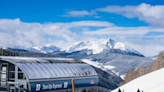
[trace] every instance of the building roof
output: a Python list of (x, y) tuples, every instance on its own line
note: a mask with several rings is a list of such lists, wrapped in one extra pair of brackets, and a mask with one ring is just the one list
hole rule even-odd
[(44, 58), (38, 57), (40, 58), (30, 57), (0, 57), (0, 60), (8, 61), (12, 63), (12, 62), (14, 63), (27, 75), (28, 79), (46, 79), (66, 77), (78, 77), (93, 76), (97, 76), (97, 74), (93, 68), (89, 65), (85, 63), (81, 62), (83, 61), (78, 61), (73, 59), (67, 58)]
[(11, 60), (12, 62), (19, 63), (84, 63), (84, 62), (77, 60), (75, 60), (71, 58), (56, 58), (50, 57), (52, 58), (47, 57), (49, 58), (41, 57), (19, 57), (5, 56), (0, 56), (0, 60), (1, 58), (4, 59)]

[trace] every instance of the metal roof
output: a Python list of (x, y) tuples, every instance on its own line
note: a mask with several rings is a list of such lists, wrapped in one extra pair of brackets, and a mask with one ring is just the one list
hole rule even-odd
[(69, 77), (76, 77), (93, 76), (97, 76), (97, 74), (93, 68), (89, 65), (85, 63), (81, 62), (83, 61), (78, 61), (73, 59), (67, 58), (45, 58), (23, 57), (0, 57), (1, 61), (2, 60), (13, 62), (23, 71), (27, 75), (28, 79), (43, 79), (48, 78), (48, 79), (52, 78)]
[(10, 60), (17, 63), (84, 63), (84, 62), (77, 60), (75, 60), (71, 58), (56, 58), (50, 57), (52, 58), (47, 57), (49, 58), (41, 57), (19, 57), (5, 56), (0, 56), (0, 60), (1, 58), (4, 59)]

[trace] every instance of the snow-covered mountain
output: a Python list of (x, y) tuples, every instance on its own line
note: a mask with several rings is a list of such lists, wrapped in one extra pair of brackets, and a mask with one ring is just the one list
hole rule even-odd
[(98, 40), (88, 41), (78, 42), (72, 45), (65, 49), (61, 50), (59, 50), (59, 48), (53, 45), (47, 45), (42, 47), (38, 47), (26, 48), (25, 50), (32, 52), (37, 52), (48, 53), (56, 55), (59, 55), (63, 57), (72, 58), (79, 60), (81, 60), (85, 62), (101, 69), (108, 72), (108, 73), (119, 76), (122, 78), (124, 78), (124, 76), (129, 70), (136, 69), (141, 65), (148, 66), (151, 64), (152, 60), (152, 59), (144, 57), (144, 56), (137, 51), (126, 45), (120, 42), (117, 42), (111, 39), (107, 39), (109, 40)]
[(64, 57), (77, 59), (78, 60), (82, 60), (82, 61), (94, 66), (103, 70), (111, 74), (119, 76), (123, 79), (124, 79), (124, 75), (129, 71), (133, 69), (137, 69), (140, 65), (146, 66), (147, 67), (151, 65), (152, 61), (152, 59), (150, 58), (144, 57), (134, 53), (123, 51), (119, 49), (112, 49), (108, 50), (104, 50), (104, 51), (97, 54), (89, 54), (88, 56), (87, 52), (91, 51), (90, 50), (86, 50), (76, 51), (71, 53), (67, 53), (63, 51), (64, 52), (55, 52), (52, 54), (56, 54)]
[(50, 44), (47, 45), (42, 47), (37, 47), (27, 48), (28, 51), (33, 52), (37, 52), (48, 53), (52, 53), (52, 52), (60, 50), (60, 48)]
[[(140, 89), (140, 92), (164, 92), (164, 86), (163, 88), (164, 82), (164, 76), (163, 71), (164, 73), (164, 68), (161, 69), (156, 71), (155, 71), (151, 73), (145, 75), (133, 80), (130, 82), (120, 87), (120, 88), (122, 91), (123, 92), (137, 92), (138, 89)], [(112, 91), (110, 92), (118, 92), (118, 88)]]
[(101, 52), (106, 49), (107, 49), (109, 48), (98, 41), (94, 40), (95, 41), (90, 41), (78, 42), (72, 45), (65, 49), (62, 50), (65, 50), (67, 52), (73, 52), (75, 51), (86, 50), (84, 49), (88, 50), (92, 50), (91, 54), (92, 53), (93, 54), (97, 54)]
[(45, 45), (47, 46), (37, 47), (26, 48), (22, 46), (17, 46), (5, 48), (9, 50), (21, 51), (25, 51), (34, 52), (47, 53), (51, 53), (55, 51), (59, 51), (60, 49), (60, 48), (50, 44)]
[[(151, 65), (152, 61), (152, 59), (144, 57), (137, 56), (132, 54), (132, 55), (121, 52), (117, 52), (109, 50), (110, 51), (105, 51), (98, 54), (96, 54), (84, 57), (81, 60), (89, 64), (99, 68), (103, 70), (108, 72), (109, 73), (119, 76), (123, 79), (124, 79), (125, 74), (129, 71), (133, 69), (137, 69), (140, 65), (145, 66), (147, 67)], [(117, 49), (116, 51), (118, 51)]]
[(82, 61), (94, 66), (108, 72), (108, 73), (119, 76), (123, 79), (124, 79), (125, 74), (129, 71), (133, 69), (137, 69), (140, 65), (146, 66), (150, 66), (152, 59), (144, 57), (144, 56), (137, 51), (126, 45), (120, 42), (117, 42), (111, 39), (107, 39), (109, 40), (99, 40), (88, 41), (78, 42), (70, 46), (62, 51), (54, 52), (53, 53), (53, 54), (57, 54), (63, 56), (63, 57), (72, 58), (79, 60), (83, 60)]
[(86, 53), (88, 54), (97, 54), (103, 52), (105, 50), (115, 49), (119, 49), (123, 51), (135, 53), (139, 55), (143, 55), (142, 54), (132, 48), (128, 46), (123, 43), (114, 41), (113, 39), (110, 39), (106, 40), (98, 40), (88, 41), (78, 42), (72, 45), (67, 48), (62, 50), (63, 51), (69, 52), (73, 52), (83, 50), (88, 50), (90, 51)]

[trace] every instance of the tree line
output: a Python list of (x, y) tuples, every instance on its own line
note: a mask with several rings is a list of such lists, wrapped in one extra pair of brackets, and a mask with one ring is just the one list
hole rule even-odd
[(0, 56), (18, 56), (18, 54), (17, 53), (13, 53), (9, 51), (2, 49), (0, 49)]
[(140, 66), (139, 67), (137, 70), (135, 69), (132, 70), (127, 72), (125, 76), (125, 80), (120, 83), (120, 87), (121, 86), (133, 80), (134, 79), (135, 79), (148, 73), (150, 73), (159, 69), (163, 68), (164, 66), (164, 59), (163, 52), (160, 52), (157, 57), (156, 59), (155, 57), (155, 59), (152, 63), (150, 67)]

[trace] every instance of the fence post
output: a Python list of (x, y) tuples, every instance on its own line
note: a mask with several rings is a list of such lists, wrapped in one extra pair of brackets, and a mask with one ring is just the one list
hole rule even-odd
[(72, 78), (72, 92), (75, 92), (75, 88), (74, 81)]

